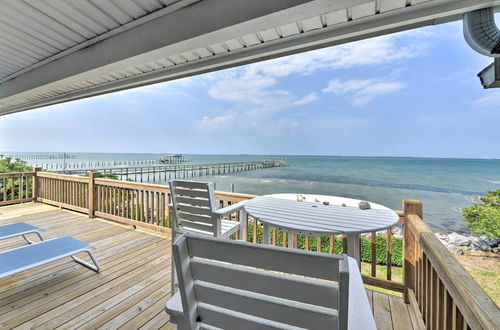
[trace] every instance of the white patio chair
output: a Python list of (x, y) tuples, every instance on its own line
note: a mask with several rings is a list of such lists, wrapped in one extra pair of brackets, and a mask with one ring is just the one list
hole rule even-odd
[(173, 245), (173, 254), (179, 279), (179, 292), (166, 303), (166, 311), (179, 329), (331, 329), (372, 330), (376, 328), (372, 313), (356, 262), (353, 258), (342, 255), (336, 255), (219, 239), (187, 233), (177, 240)]
[[(245, 240), (247, 236), (246, 215), (243, 208), (245, 201), (240, 202), (220, 209), (218, 209), (214, 191), (214, 183), (183, 180), (172, 180), (169, 182), (172, 200), (171, 208), (172, 212), (172, 241), (175, 241), (176, 237), (184, 233), (188, 232), (222, 238), (227, 238), (239, 231), (240, 239)], [(172, 291), (174, 294), (176, 282), (174, 268), (172, 268)], [(239, 212), (239, 221), (233, 221), (229, 220), (230, 215)], [(172, 267), (174, 267), (173, 260), (172, 261)]]

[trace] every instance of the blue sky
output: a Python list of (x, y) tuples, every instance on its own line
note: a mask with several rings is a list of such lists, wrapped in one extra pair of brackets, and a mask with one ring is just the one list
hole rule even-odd
[(483, 90), (476, 74), (493, 60), (473, 51), (464, 41), (460, 21), (352, 43), (203, 75), (0, 117), (0, 151), (130, 152), (227, 153), (398, 156), (500, 158), (500, 90)]

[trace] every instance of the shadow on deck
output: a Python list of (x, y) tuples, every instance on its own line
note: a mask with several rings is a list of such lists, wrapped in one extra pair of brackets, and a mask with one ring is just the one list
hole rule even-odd
[[(0, 328), (5, 329), (16, 328), (38, 328), (46, 329), (59, 328), (71, 329), (79, 327), (90, 329), (104, 328), (109, 329), (174, 329), (175, 325), (169, 322), (169, 318), (164, 309), (164, 305), (170, 294), (170, 240), (160, 236), (146, 233), (99, 219), (89, 219), (86, 215), (39, 203), (28, 203), (19, 205), (0, 207), (0, 224), (4, 224), (24, 221), (45, 229), (44, 238), (51, 238), (68, 235), (93, 245), (96, 249), (95, 254), (103, 270), (97, 274), (73, 262), (69, 258), (0, 280)], [(416, 317), (410, 305), (406, 305), (401, 298), (367, 290), (377, 324), (379, 329), (413, 329)], [(24, 245), (22, 237), (0, 241), (0, 251)]]

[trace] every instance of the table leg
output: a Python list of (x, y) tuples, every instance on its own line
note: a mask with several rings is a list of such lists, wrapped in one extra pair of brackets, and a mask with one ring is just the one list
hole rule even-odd
[(294, 240), (293, 233), (289, 233), (287, 234), (288, 248), (294, 248)]
[(271, 227), (267, 224), (264, 223), (263, 226), (263, 243), (269, 245), (270, 243), (271, 231)]
[(347, 254), (351, 257), (353, 257), (357, 262), (360, 267), (360, 235), (358, 234), (348, 234)]
[(239, 239), (245, 242), (248, 240), (248, 235), (247, 237), (248, 229), (247, 222), (248, 218), (247, 213), (245, 209), (242, 209), (239, 213), (240, 228), (239, 232), (240, 232), (239, 236), (240, 235)]

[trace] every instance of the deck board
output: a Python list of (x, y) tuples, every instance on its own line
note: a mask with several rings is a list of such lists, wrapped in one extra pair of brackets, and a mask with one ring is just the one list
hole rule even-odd
[[(23, 221), (45, 229), (44, 237), (51, 238), (66, 235), (74, 237), (90, 244), (96, 248), (94, 252), (103, 270), (99, 273), (95, 273), (69, 260), (63, 260), (0, 280), (0, 329), (33, 329), (73, 329), (79, 327), (85, 329), (175, 329), (164, 309), (164, 305), (170, 295), (170, 241), (166, 238), (138, 231), (125, 226), (98, 219), (89, 219), (86, 215), (39, 203), (28, 203), (0, 207), (0, 224), (13, 223)], [(366, 290), (379, 330), (417, 329), (420, 323), (414, 321), (420, 317), (411, 306), (404, 303), (401, 297), (391, 296), (384, 293)], [(24, 245), (21, 237), (0, 241), (0, 251)]]
[[(72, 329), (78, 327), (85, 329), (95, 329), (100, 327), (104, 329), (129, 328), (127, 324), (139, 327), (148, 324), (150, 329), (160, 328), (169, 325), (169, 318), (164, 309), (164, 305), (170, 294), (170, 240), (156, 235), (152, 235), (123, 226), (98, 219), (90, 219), (85, 215), (38, 203), (26, 203), (28, 204), (0, 207), (0, 224), (13, 223), (23, 221), (46, 229), (42, 234), (46, 239), (66, 235), (71, 236), (90, 244), (96, 248), (94, 252), (103, 270), (99, 273), (95, 273), (73, 262), (69, 258), (0, 280), (0, 328), (5, 329), (15, 328), (20, 329), (36, 328), (41, 329)], [(0, 241), (0, 251), (24, 245), (24, 241), (20, 237), (7, 240)]]

